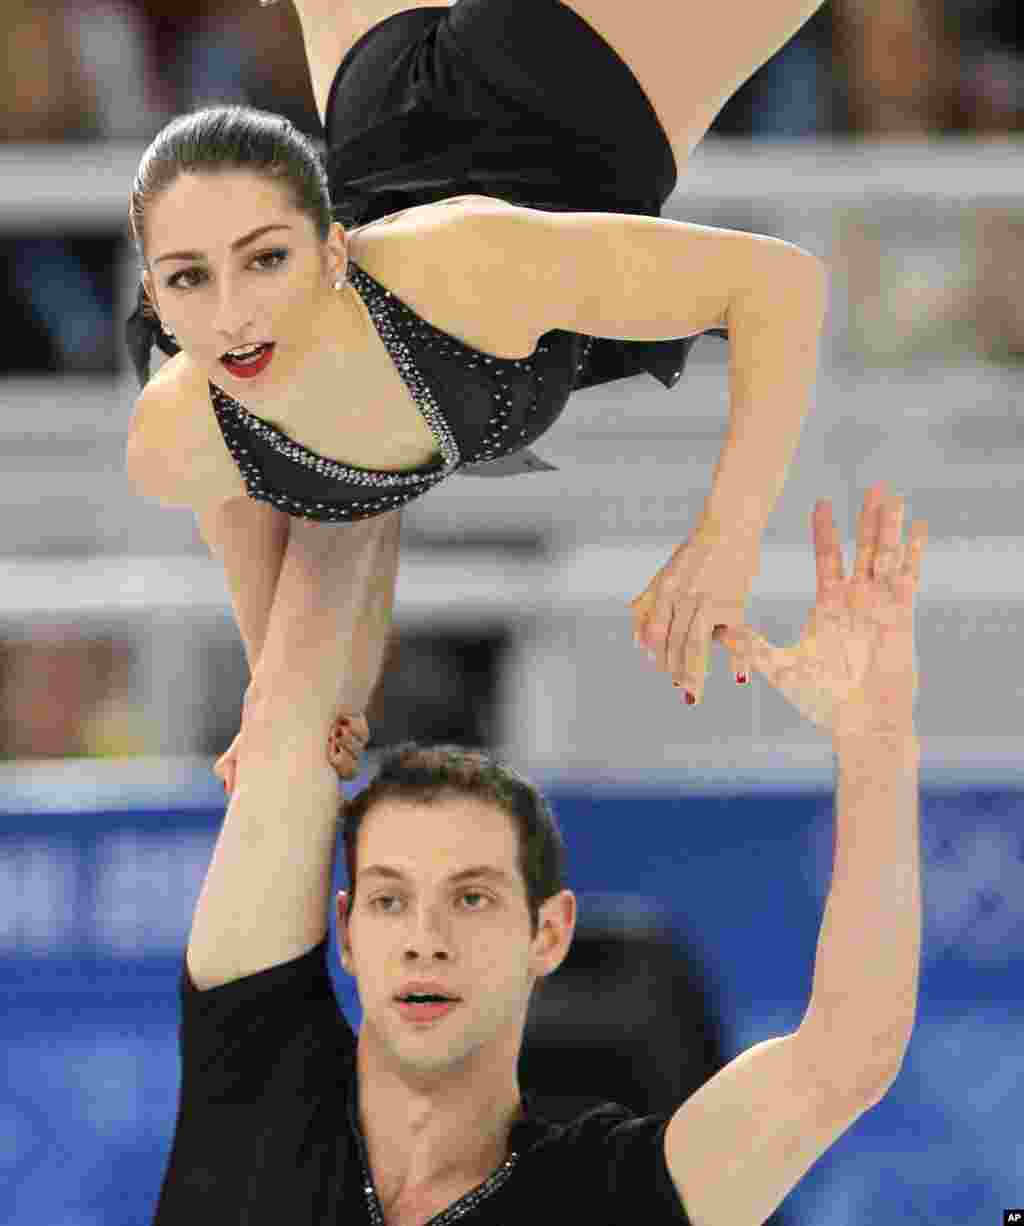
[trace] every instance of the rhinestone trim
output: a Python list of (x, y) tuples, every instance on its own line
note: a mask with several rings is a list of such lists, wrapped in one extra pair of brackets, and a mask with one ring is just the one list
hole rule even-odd
[[(457, 1221), (495, 1193), (508, 1181), (519, 1158), (518, 1151), (511, 1151), (503, 1164), (489, 1176), (486, 1181), (454, 1202), (441, 1212), (430, 1219), (429, 1226), (446, 1226)], [(364, 1157), (361, 1137), (358, 1147), (363, 1176), (363, 1189), (372, 1226), (386, 1226), (386, 1220)]]
[[(518, 449), (506, 436), (510, 427), (507, 420), (512, 404), (507, 379), (514, 371), (532, 376), (534, 406), (544, 377), (536, 372), (533, 358), (505, 359), (485, 353), (430, 325), (350, 259), (348, 272), (388, 352), (438, 444), (442, 459), (411, 472), (391, 473), (358, 468), (329, 459), (302, 446), (253, 413), (213, 383), (209, 384), (215, 413), (229, 449), (244, 478), (249, 497), (272, 504), (293, 515), (328, 521), (364, 518), (387, 512), (418, 497), (452, 474), (463, 463), (478, 463), (501, 458)], [(401, 330), (422, 339), (441, 356), (469, 358), (467, 368), (487, 367), (498, 388), (493, 397), (498, 405), (488, 424), (488, 431), (476, 453), (463, 459), (457, 440), (422, 373), (417, 368)], [(312, 469), (318, 474), (347, 484), (396, 491), (339, 506), (295, 498), (268, 490), (262, 475), (245, 444), (247, 433), (256, 436), (289, 461)], [(581, 372), (596, 338), (588, 338), (578, 368)], [(545, 356), (549, 349), (542, 341), (535, 352)], [(519, 429), (517, 443), (527, 438), (527, 427)]]

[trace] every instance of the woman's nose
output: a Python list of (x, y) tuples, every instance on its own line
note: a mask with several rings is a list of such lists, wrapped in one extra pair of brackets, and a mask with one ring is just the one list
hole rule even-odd
[(247, 338), (252, 323), (253, 313), (250, 307), (237, 292), (222, 292), (218, 300), (213, 322), (215, 330), (229, 343), (240, 338)]

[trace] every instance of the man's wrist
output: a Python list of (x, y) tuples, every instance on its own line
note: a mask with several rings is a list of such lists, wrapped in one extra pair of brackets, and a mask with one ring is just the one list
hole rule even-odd
[(831, 739), (835, 754), (849, 758), (869, 754), (892, 752), (901, 753), (912, 759), (920, 757), (920, 742), (913, 724), (898, 724), (894, 723), (869, 727), (853, 731), (834, 732)]

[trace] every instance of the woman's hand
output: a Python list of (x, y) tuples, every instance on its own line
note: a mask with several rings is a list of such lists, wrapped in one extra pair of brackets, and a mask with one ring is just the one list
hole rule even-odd
[[(677, 547), (667, 564), (655, 575), (643, 593), (631, 602), (634, 619), (634, 639), (652, 654), (657, 669), (671, 673), (675, 685), (692, 694), (696, 704), (702, 700), (709, 651), (716, 627), (739, 627), (745, 624), (745, 610), (753, 580), (760, 571), (760, 538), (750, 533), (712, 527), (703, 520), (690, 539)], [(737, 671), (749, 678), (750, 669), (741, 646), (734, 653), (741, 663)]]
[[(360, 769), (360, 761), (369, 739), (369, 728), (364, 714), (340, 714), (332, 724), (327, 741), (327, 759), (342, 779), (349, 780), (355, 777)], [(245, 733), (244, 721), (243, 726), (230, 747), (218, 760), (214, 767), (214, 774), (223, 781), (227, 796), (232, 796), (237, 779), (239, 749)]]
[(353, 715), (349, 714), (339, 715), (332, 724), (328, 737), (328, 760), (342, 779), (349, 780), (357, 775), (361, 767), (361, 757), (368, 742), (370, 733), (368, 724), (363, 713)]
[(831, 731), (834, 737), (913, 729), (913, 704), (917, 689), (914, 641), (914, 598), (919, 584), (922, 556), (928, 540), (927, 520), (913, 520), (908, 541), (903, 543), (904, 499), (886, 496), (884, 483), (879, 482), (866, 492), (858, 521), (856, 555), (852, 577), (845, 578), (842, 551), (829, 500), (819, 500), (812, 515), (817, 575), (816, 602), (795, 646), (776, 648), (747, 626), (716, 631), (714, 636), (735, 658), (750, 659), (756, 669), (814, 723)]

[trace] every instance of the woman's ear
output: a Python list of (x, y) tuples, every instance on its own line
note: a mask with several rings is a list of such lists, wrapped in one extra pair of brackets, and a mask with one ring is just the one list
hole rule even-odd
[(346, 232), (341, 223), (333, 222), (328, 235), (327, 243), (332, 264), (344, 263), (346, 249)]

